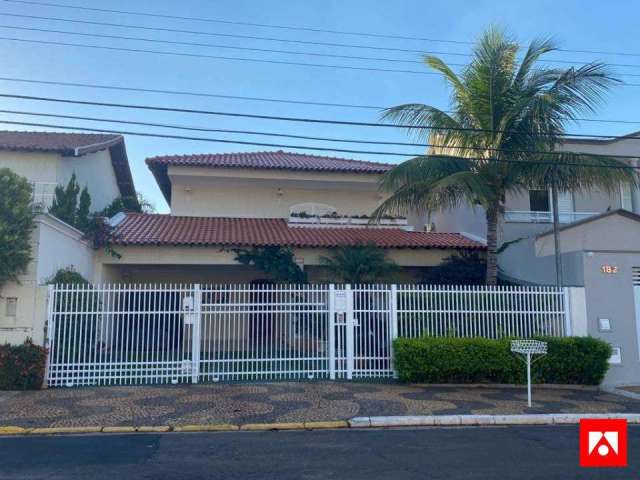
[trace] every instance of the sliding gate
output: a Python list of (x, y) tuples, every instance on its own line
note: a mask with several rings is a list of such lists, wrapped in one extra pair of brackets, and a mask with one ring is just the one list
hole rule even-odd
[(218, 382), (258, 380), (374, 378), (393, 376), (392, 342), (398, 335), (483, 336), (494, 338), (504, 336), (565, 335), (568, 316), (565, 290), (546, 287), (445, 287), (378, 285), (346, 286), (332, 285), (56, 285), (49, 288), (47, 343), (49, 350), (47, 377), (49, 386)]

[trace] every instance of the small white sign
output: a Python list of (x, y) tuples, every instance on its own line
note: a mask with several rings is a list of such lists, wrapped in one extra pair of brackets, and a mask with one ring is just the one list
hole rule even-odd
[(347, 296), (347, 292), (343, 290), (336, 290), (334, 293), (334, 308), (336, 313), (343, 313), (347, 312), (348, 307)]

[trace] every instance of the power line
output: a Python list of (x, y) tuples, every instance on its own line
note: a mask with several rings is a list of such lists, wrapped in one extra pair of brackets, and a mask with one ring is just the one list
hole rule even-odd
[[(305, 52), (285, 50), (245, 47), (205, 43), (155, 39), (143, 37), (137, 37), (92, 33), (76, 32), (61, 30), (25, 27), (6, 25), (0, 25), (0, 28), (39, 32), (46, 33), (52, 33), (90, 37), (111, 39), (128, 40), (177, 45), (228, 49), (246, 51), (253, 51), (267, 53), (273, 53), (325, 57), (346, 59), (367, 60), (400, 63), (425, 64), (419, 60), (414, 60), (380, 57), (373, 57), (331, 54), (312, 52)], [(464, 66), (464, 64), (449, 63), (449, 65), (458, 66)], [(640, 74), (628, 74), (631, 76), (640, 76)]]
[[(194, 30), (179, 29), (162, 27), (151, 27), (147, 26), (85, 20), (11, 13), (5, 12), (0, 12), (1, 16), (63, 22), (70, 23), (113, 27), (175, 33), (181, 33), (219, 37), (258, 40), (308, 45), (364, 49), (401, 52), (417, 54), (450, 55), (468, 57), (473, 57), (470, 53), (450, 52), (437, 52), (414, 49), (375, 46), (359, 44), (353, 44), (329, 42), (309, 41), (294, 39), (288, 39), (273, 37), (267, 37), (250, 35), (232, 34)], [(587, 64), (581, 61), (554, 59), (541, 59), (537, 61), (545, 63), (576, 64)], [(609, 63), (608, 66), (619, 67), (640, 68), (640, 64)]]
[[(410, 157), (421, 157), (428, 156), (422, 153), (412, 154), (395, 152), (342, 149), (332, 148), (256, 142), (198, 137), (164, 134), (107, 129), (99, 129), (87, 127), (79, 127), (64, 125), (10, 121), (0, 120), (0, 124), (4, 124), (50, 128), (103, 133), (159, 138), (201, 141), (214, 143), (235, 144), (276, 148), (286, 148), (290, 149), (359, 154)], [(521, 163), (557, 166), (558, 162), (550, 161), (539, 161), (500, 159), (491, 159), (476, 157), (464, 157), (468, 160), (488, 161), (498, 163)], [(562, 162), (562, 166), (574, 166), (584, 168), (599, 168), (629, 170), (639, 170), (639, 167), (628, 165), (587, 165), (580, 163)]]
[[(173, 56), (182, 56), (187, 57), (252, 62), (258, 63), (313, 67), (362, 71), (370, 71), (390, 73), (396, 73), (424, 75), (442, 75), (438, 72), (413, 70), (391, 69), (372, 67), (366, 67), (326, 64), (320, 64), (301, 62), (260, 59), (239, 57), (235, 57), (190, 53), (118, 47), (114, 47), (98, 45), (75, 43), (7, 37), (0, 36), (0, 40), (12, 41), (25, 43), (40, 44), (58, 46), (66, 46), (133, 53), (154, 54)], [(640, 82), (639, 84), (623, 82), (621, 86), (629, 86), (640, 87)]]
[[(179, 90), (174, 90), (128, 87), (116, 85), (94, 84), (78, 82), (67, 82), (48, 80), (39, 80), (11, 77), (0, 77), (0, 81), (34, 84), (52, 85), (70, 87), (75, 87), (101, 89), (119, 91), (126, 91), (172, 95), (177, 95), (238, 100), (288, 104), (344, 108), (375, 110), (382, 111), (389, 107), (372, 105), (339, 103), (312, 101), (298, 100), (278, 98), (229, 95)], [(640, 121), (608, 119), (591, 119), (578, 117), (574, 120), (584, 122), (622, 124), (640, 124)], [(452, 113), (451, 111), (443, 110), (446, 113)]]
[[(233, 21), (215, 18), (195, 17), (162, 14), (90, 7), (29, 0), (3, 0), (7, 3), (15, 3), (81, 10), (98, 12), (123, 14), (150, 17), (204, 22), (213, 23), (289, 30), (314, 32), (377, 38), (421, 41), (460, 45), (473, 45), (473, 42), (468, 41), (432, 38), (392, 34), (324, 29), (309, 27), (269, 24), (251, 22)], [(640, 53), (595, 50), (577, 49), (558, 49), (558, 51), (573, 53), (582, 53), (602, 55), (612, 55), (640, 57)]]
[[(195, 58), (199, 58), (240, 61), (271, 64), (314, 67), (363, 71), (370, 71), (392, 73), (405, 73), (423, 75), (441, 75), (437, 72), (412, 70), (392, 69), (373, 67), (365, 67), (342, 65), (320, 64), (301, 62), (259, 59), (254, 58), (234, 57), (191, 53), (154, 50), (96, 45), (64, 42), (5, 37), (0, 36), (0, 40), (14, 41), (18, 42), (59, 46), (66, 46), (115, 51), (134, 53), (155, 54), (173, 56), (181, 56)], [(625, 83), (622, 85), (631, 85)]]
[[(98, 106), (131, 109), (208, 115), (292, 122), (354, 126), (391, 128), (414, 129), (440, 131), (465, 131), (491, 133), (508, 133), (508, 131), (497, 130), (493, 131), (486, 129), (463, 127), (435, 127), (429, 126), (372, 122), (312, 118), (308, 117), (299, 117), (279, 116), (230, 112), (160, 106), (103, 102), (26, 95), (8, 94), (0, 94), (0, 98), (9, 98), (70, 104)], [(565, 139), (580, 138), (586, 138), (590, 139), (599, 138), (610, 140), (617, 138), (610, 135), (592, 135), (572, 133), (567, 133), (560, 137)], [(640, 139), (640, 136), (627, 135), (624, 139)]]
[[(63, 114), (55, 114), (40, 112), (9, 110), (0, 109), (0, 113), (19, 115), (101, 122), (134, 125), (193, 131), (216, 133), (225, 133), (298, 139), (340, 143), (395, 146), (405, 146), (439, 148), (444, 148), (457, 150), (486, 151), (511, 154), (524, 153), (546, 155), (562, 155), (567, 152), (532, 150), (509, 150), (487, 147), (459, 146), (452, 146), (440, 144), (426, 143), (379, 141), (330, 137), (322, 137), (288, 134), (276, 132), (266, 132), (247, 130), (219, 129), (171, 124), (97, 117), (82, 116)], [(598, 154), (586, 154), (594, 158), (612, 158), (637, 159), (638, 155)]]
[[(51, 33), (80, 36), (86, 37), (148, 42), (175, 45), (204, 47), (258, 52), (265, 53), (272, 53), (292, 55), (296, 55), (354, 60), (364, 60), (397, 63), (407, 63), (424, 65), (424, 61), (383, 57), (374, 57), (307, 52), (249, 47), (245, 47), (197, 42), (189, 42), (170, 40), (153, 39), (153, 38), (79, 32), (51, 29), (5, 25), (0, 25), (0, 28), (45, 33)], [(640, 77), (640, 74), (624, 73), (617, 73), (616, 76), (636, 77)], [(463, 67), (467, 65), (463, 63), (454, 63), (448, 62), (448, 66)], [(640, 68), (640, 65), (621, 65), (624, 66), (634, 66)], [(608, 64), (611, 66), (616, 66), (616, 64)], [(411, 73), (420, 73), (416, 71)]]

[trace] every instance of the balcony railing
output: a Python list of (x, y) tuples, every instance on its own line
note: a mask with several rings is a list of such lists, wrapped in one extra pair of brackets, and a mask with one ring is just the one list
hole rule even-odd
[[(526, 211), (506, 210), (504, 216), (506, 222), (521, 223), (553, 223), (553, 213), (548, 211)], [(572, 223), (598, 214), (600, 212), (559, 212), (559, 222), (563, 224)]]
[(31, 184), (33, 189), (32, 200), (33, 204), (38, 208), (43, 209), (48, 209), (51, 205), (55, 196), (55, 189), (58, 183), (44, 182), (32, 182)]
[(381, 219), (373, 223), (367, 218), (342, 217), (324, 216), (314, 216), (302, 217), (293, 215), (289, 217), (289, 225), (293, 227), (302, 227), (306, 226), (317, 227), (366, 227), (389, 228), (407, 228), (408, 224), (406, 218)]

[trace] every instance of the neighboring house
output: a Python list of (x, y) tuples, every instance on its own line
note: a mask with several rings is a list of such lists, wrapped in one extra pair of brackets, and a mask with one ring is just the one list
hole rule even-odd
[(9, 168), (30, 181), (34, 188), (34, 201), (46, 207), (50, 206), (54, 196), (54, 190), (57, 185), (65, 186), (74, 172), (81, 188), (87, 186), (92, 200), (93, 211), (101, 210), (119, 196), (136, 196), (135, 190), (129, 166), (124, 140), (120, 135), (46, 132), (26, 132), (0, 131), (0, 168)]
[(265, 246), (292, 247), (297, 262), (308, 272), (311, 281), (326, 280), (320, 261), (320, 256), (330, 256), (332, 248), (343, 245), (374, 244), (387, 250), (390, 258), (403, 268), (400, 281), (414, 281), (420, 278), (425, 269), (439, 264), (443, 258), (464, 250), (484, 250), (483, 243), (459, 233), (432, 233), (424, 231), (424, 219), (412, 214), (407, 218), (389, 218), (372, 225), (367, 218), (384, 198), (378, 191), (379, 178), (392, 165), (278, 151), (267, 152), (153, 157), (147, 162), (171, 208), (170, 215), (129, 214), (120, 218), (115, 231), (115, 248), (121, 258), (100, 254), (95, 278), (100, 281), (153, 282), (245, 283), (266, 278), (264, 274), (235, 261), (234, 248)]
[[(606, 340), (614, 347), (613, 366), (607, 376), (605, 383), (631, 383), (640, 381), (640, 215), (640, 189), (621, 184), (619, 189), (609, 193), (597, 190), (563, 194), (559, 200), (559, 214), (561, 226), (559, 236), (564, 285), (585, 286), (587, 326), (589, 334)], [(554, 285), (556, 280), (551, 200), (547, 190), (532, 190), (507, 197), (504, 219), (500, 232), (503, 248), (499, 258), (500, 273), (503, 278), (516, 283)], [(640, 166), (640, 131), (610, 140), (591, 139), (567, 140), (559, 149), (570, 151), (610, 155), (638, 156), (628, 160), (631, 166)], [(452, 212), (440, 212), (432, 217), (436, 231), (457, 231), (463, 229), (482, 237), (486, 235), (483, 211), (466, 207)]]
[[(45, 211), (53, 200), (55, 185), (66, 185), (74, 172), (81, 187), (87, 186), (92, 200), (92, 210), (99, 210), (110, 204), (118, 196), (136, 196), (123, 137), (118, 135), (106, 135), (46, 132), (0, 132), (0, 168), (8, 168), (29, 180), (34, 188), (34, 202)], [(28, 336), (40, 344), (43, 340), (43, 329), (33, 325), (42, 325), (41, 318), (45, 317), (46, 289), (43, 285), (61, 268), (72, 267), (91, 281), (94, 276), (94, 251), (81, 232), (46, 212), (36, 216), (36, 227), (32, 235), (32, 251), (33, 259), (24, 275), (20, 275), (19, 282), (9, 282), (0, 288), (0, 344), (7, 342), (20, 343)]]

